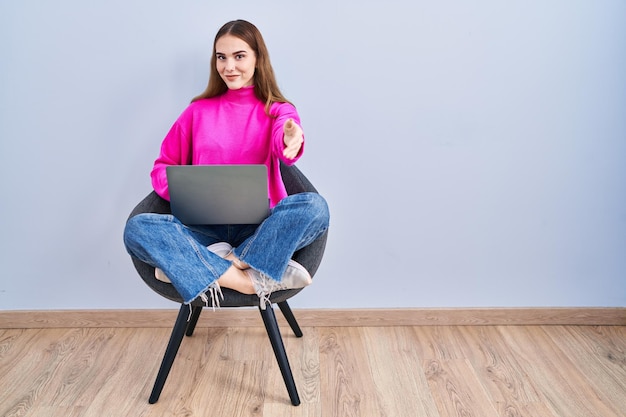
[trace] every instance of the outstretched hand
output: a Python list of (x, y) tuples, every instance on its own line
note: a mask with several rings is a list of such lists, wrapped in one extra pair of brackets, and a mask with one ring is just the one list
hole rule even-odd
[(283, 153), (284, 156), (289, 159), (292, 159), (296, 157), (300, 151), (303, 141), (303, 132), (299, 125), (292, 120), (294, 119), (288, 119), (285, 123), (283, 127), (284, 136), (283, 139), (285, 146)]

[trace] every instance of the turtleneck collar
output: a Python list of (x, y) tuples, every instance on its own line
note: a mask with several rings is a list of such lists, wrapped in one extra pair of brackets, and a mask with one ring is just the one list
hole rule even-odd
[(228, 101), (240, 104), (246, 104), (251, 103), (259, 101), (254, 92), (254, 86), (247, 86), (239, 89), (235, 90), (228, 89), (223, 97)]

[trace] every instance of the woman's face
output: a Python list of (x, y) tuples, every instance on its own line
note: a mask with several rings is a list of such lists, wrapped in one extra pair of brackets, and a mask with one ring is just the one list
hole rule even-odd
[(215, 46), (216, 52), (216, 66), (218, 72), (228, 88), (233, 90), (252, 85), (255, 72), (256, 60), (256, 55), (249, 45), (241, 39), (232, 35), (224, 35), (218, 39)]

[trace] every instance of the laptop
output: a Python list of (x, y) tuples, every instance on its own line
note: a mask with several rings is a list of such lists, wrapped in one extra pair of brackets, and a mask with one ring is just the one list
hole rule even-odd
[(261, 165), (173, 165), (166, 168), (172, 214), (184, 224), (189, 225), (247, 224), (260, 224), (269, 214), (269, 205), (267, 175), (267, 166)]

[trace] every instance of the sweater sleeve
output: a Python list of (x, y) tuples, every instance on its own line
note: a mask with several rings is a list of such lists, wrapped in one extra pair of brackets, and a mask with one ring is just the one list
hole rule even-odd
[(295, 158), (291, 159), (286, 158), (283, 153), (285, 146), (283, 138), (284, 136), (284, 132), (283, 128), (286, 121), (291, 118), (302, 128), (299, 115), (295, 107), (288, 103), (275, 103), (272, 107), (271, 114), (277, 117), (273, 119), (272, 130), (272, 153), (287, 165), (293, 165), (302, 156), (304, 149), (304, 141), (298, 154)]
[(177, 120), (168, 133), (162, 143), (160, 153), (154, 164), (151, 174), (152, 185), (157, 194), (169, 201), (170, 199), (167, 181), (166, 170), (167, 166), (172, 165), (184, 165), (191, 164), (191, 160), (192, 154), (190, 129), (185, 128), (186, 115), (185, 113)]

